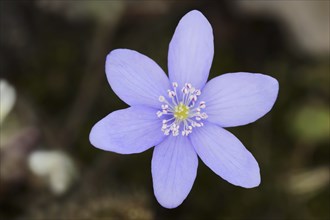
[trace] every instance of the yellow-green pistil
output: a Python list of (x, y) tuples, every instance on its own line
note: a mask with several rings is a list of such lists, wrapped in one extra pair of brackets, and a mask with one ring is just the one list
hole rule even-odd
[(181, 102), (180, 101), (179, 105), (175, 106), (174, 111), (174, 116), (176, 119), (183, 120), (187, 119), (189, 114), (189, 109), (186, 105)]

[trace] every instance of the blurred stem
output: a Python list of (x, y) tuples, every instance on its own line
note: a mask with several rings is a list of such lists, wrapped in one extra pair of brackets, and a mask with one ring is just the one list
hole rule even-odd
[(94, 35), (91, 47), (84, 74), (82, 78), (76, 98), (72, 105), (69, 109), (67, 118), (65, 121), (67, 122), (63, 128), (60, 136), (61, 138), (61, 146), (69, 147), (76, 141), (77, 137), (81, 130), (91, 109), (93, 105), (100, 90), (99, 84), (104, 77), (104, 67), (105, 57), (108, 52), (107, 50), (107, 46), (111, 40), (117, 26), (117, 22), (111, 25), (106, 27), (102, 23), (97, 26)]

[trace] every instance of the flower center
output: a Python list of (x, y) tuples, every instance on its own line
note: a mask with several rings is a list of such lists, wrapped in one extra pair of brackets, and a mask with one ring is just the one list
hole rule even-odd
[(181, 102), (181, 103), (178, 104), (180, 105), (175, 106), (174, 111), (174, 116), (176, 119), (183, 120), (187, 119), (189, 114), (189, 107), (188, 107)]
[(173, 90), (168, 90), (168, 99), (161, 95), (158, 100), (162, 103), (161, 108), (162, 110), (157, 112), (157, 116), (160, 118), (163, 117), (162, 126), (161, 130), (163, 131), (165, 135), (169, 135), (178, 136), (181, 132), (182, 136), (187, 136), (192, 132), (193, 128), (204, 126), (202, 121), (208, 117), (206, 113), (201, 111), (206, 108), (205, 101), (200, 101), (198, 105), (196, 105), (197, 100), (201, 93), (200, 89), (196, 89), (189, 83), (185, 83), (184, 87), (181, 90), (177, 91), (178, 83), (172, 82)]

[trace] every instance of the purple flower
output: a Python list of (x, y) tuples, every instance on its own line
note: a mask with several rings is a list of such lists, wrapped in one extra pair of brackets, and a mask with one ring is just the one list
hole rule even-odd
[(197, 174), (198, 157), (213, 171), (225, 180), (234, 185), (248, 188), (257, 187), (260, 183), (260, 175), (258, 163), (252, 155), (235, 136), (223, 128), (248, 124), (255, 121), (267, 113), (273, 106), (278, 94), (278, 81), (272, 77), (260, 74), (242, 72), (225, 74), (212, 79), (206, 84), (214, 54), (213, 35), (212, 28), (206, 18), (198, 11), (194, 10), (185, 15), (178, 24), (169, 46), (168, 59), (169, 79), (159, 66), (151, 59), (135, 51), (124, 49), (118, 49), (111, 52), (106, 58), (106, 75), (112, 89), (119, 97), (131, 107), (113, 112), (98, 122), (92, 129), (90, 135), (90, 141), (97, 148), (122, 154), (128, 154), (139, 153), (155, 146), (152, 158), (152, 172), (154, 193), (159, 203), (166, 208), (174, 208), (180, 205), (187, 196), (191, 189)]

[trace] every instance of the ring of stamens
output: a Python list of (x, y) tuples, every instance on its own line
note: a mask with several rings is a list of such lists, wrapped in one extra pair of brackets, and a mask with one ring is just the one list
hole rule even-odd
[(172, 83), (173, 89), (167, 91), (170, 102), (163, 96), (159, 96), (159, 101), (162, 103), (161, 108), (162, 110), (157, 112), (157, 115), (159, 118), (167, 116), (162, 122), (162, 126), (161, 130), (163, 131), (165, 135), (169, 135), (178, 136), (181, 130), (182, 136), (187, 136), (192, 132), (193, 128), (204, 126), (202, 121), (208, 117), (206, 113), (201, 111), (207, 107), (204, 101), (200, 101), (197, 106), (196, 103), (198, 98), (201, 94), (200, 90), (195, 88), (189, 83), (185, 83), (184, 87), (180, 91), (182, 92), (182, 96), (178, 96), (178, 90), (177, 92), (178, 83), (174, 82)]

